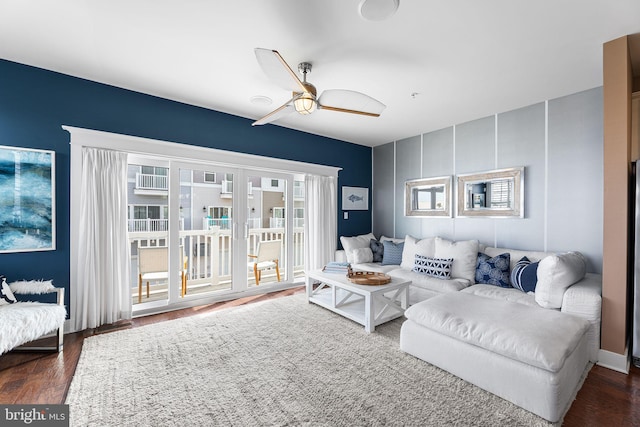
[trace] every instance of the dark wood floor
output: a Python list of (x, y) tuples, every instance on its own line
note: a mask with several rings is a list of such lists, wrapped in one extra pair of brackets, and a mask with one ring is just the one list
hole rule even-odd
[[(64, 351), (60, 353), (30, 352), (19, 352), (13, 351), (0, 356), (0, 404), (49, 404), (64, 403), (65, 398), (79, 358), (84, 338), (91, 335), (109, 332), (116, 329), (126, 329), (206, 312), (304, 292), (303, 286), (293, 289), (257, 296), (134, 319), (129, 321), (95, 330), (65, 335)], [(629, 376), (596, 365), (590, 372), (574, 403), (565, 418), (563, 425), (584, 427), (597, 426), (640, 426), (640, 369), (633, 367)]]

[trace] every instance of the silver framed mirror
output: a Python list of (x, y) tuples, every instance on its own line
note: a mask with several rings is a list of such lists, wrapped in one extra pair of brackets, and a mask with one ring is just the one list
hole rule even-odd
[(513, 217), (524, 218), (524, 167), (516, 167), (471, 174), (457, 175), (457, 217), (485, 217), (498, 218)]
[(452, 212), (451, 205), (452, 179), (451, 175), (445, 177), (423, 178), (419, 179), (405, 181), (405, 215), (409, 217), (452, 217)]

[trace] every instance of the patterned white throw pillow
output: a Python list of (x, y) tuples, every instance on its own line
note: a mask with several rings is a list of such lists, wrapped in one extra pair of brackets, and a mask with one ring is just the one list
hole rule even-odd
[(453, 258), (448, 258), (444, 259), (440, 258), (432, 258), (420, 255), (415, 255), (415, 263), (413, 269), (414, 272), (442, 279), (451, 279), (451, 267), (453, 262)]

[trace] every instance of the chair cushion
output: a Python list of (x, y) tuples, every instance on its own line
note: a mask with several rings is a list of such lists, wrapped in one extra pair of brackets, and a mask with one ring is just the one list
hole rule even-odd
[(66, 315), (66, 310), (64, 306), (56, 304), (33, 302), (18, 302), (14, 304), (0, 306), (0, 322), (3, 332), (0, 336), (0, 354), (4, 353), (9, 350), (15, 347), (36, 339), (63, 326)]
[(275, 262), (271, 261), (265, 261), (257, 263), (249, 262), (248, 265), (249, 269), (253, 270), (254, 269), (254, 265), (256, 265), (258, 270), (261, 270), (271, 268), (275, 268), (276, 264)]
[(158, 272), (154, 273), (146, 273), (141, 275), (142, 280), (156, 280), (167, 279), (168, 277), (168, 272)]

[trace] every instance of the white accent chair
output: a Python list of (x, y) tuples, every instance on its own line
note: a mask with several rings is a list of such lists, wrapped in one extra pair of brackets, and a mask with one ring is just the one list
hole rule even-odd
[(256, 285), (259, 285), (261, 278), (261, 272), (264, 270), (275, 269), (278, 283), (280, 280), (279, 261), (282, 245), (282, 240), (271, 240), (267, 241), (262, 241), (258, 243), (257, 251), (257, 255), (248, 255), (252, 260), (248, 262), (248, 268), (254, 272), (254, 274)]
[[(142, 302), (142, 282), (146, 280), (146, 297), (150, 298), (150, 281), (161, 280), (168, 280), (168, 247), (140, 247), (138, 250), (138, 271), (139, 275), (138, 288), (138, 303)], [(183, 261), (182, 268), (179, 268), (181, 281), (181, 296), (184, 297), (187, 291), (187, 265), (188, 257), (184, 256), (183, 246), (180, 246), (180, 251)]]
[[(0, 305), (0, 323), (2, 327), (2, 333), (0, 333), (0, 355), (12, 349), (26, 351), (56, 351), (60, 353), (63, 349), (64, 325), (66, 314), (66, 309), (64, 305), (64, 288), (56, 288), (49, 284), (49, 289), (43, 289), (42, 281), (35, 281), (35, 284), (23, 282), (20, 289), (12, 288), (14, 294), (23, 296), (18, 302), (4, 305)], [(48, 293), (56, 293), (56, 303), (44, 303), (27, 301), (29, 295)], [(57, 340), (53, 346), (47, 346), (28, 343), (55, 331)]]

